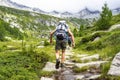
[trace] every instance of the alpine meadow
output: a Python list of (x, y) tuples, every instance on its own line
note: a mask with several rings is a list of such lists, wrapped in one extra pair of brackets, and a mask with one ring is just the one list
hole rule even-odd
[[(42, 12), (42, 13), (36, 11), (34, 11), (39, 9), (37, 9), (31, 10), (33, 11), (28, 10), (16, 9), (18, 8), (4, 6), (0, 5), (0, 80), (120, 80), (120, 60), (120, 8), (117, 8), (118, 13), (114, 14), (113, 10), (108, 7), (107, 3), (105, 3), (101, 8), (102, 11), (96, 11), (92, 12), (87, 8), (81, 11), (86, 12), (84, 15), (75, 17), (79, 14), (74, 15), (67, 12), (61, 13), (60, 12), (61, 17), (55, 16), (59, 14), (58, 13), (54, 11), (54, 16), (53, 13), (46, 13)], [(53, 36), (53, 42), (54, 43), (50, 44), (50, 32), (56, 28), (56, 26), (60, 20), (65, 20), (73, 34), (75, 38), (75, 47), (71, 47), (67, 46), (67, 48), (65, 56), (66, 59), (65, 64), (65, 68), (55, 69), (55, 47), (56, 41), (55, 43), (56, 38), (57, 37)], [(70, 14), (68, 15), (66, 17), (66, 14)], [(1, 0), (0, 0), (1, 3), (3, 1)], [(113, 61), (116, 59), (116, 62)], [(79, 13), (80, 14), (83, 12)], [(88, 16), (83, 16), (86, 15)]]

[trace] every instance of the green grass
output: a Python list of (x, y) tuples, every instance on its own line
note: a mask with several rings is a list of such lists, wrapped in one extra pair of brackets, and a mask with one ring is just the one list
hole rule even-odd
[[(11, 41), (0, 42), (1, 46), (0, 44), (0, 66), (1, 64), (0, 69), (1, 67), (0, 74), (0, 79), (3, 80), (39, 80), (39, 78), (43, 75), (45, 75), (45, 73), (46, 72), (41, 72), (42, 69), (47, 61), (51, 61), (55, 60), (55, 56), (54, 47), (50, 45), (45, 46), (47, 47), (41, 48), (37, 48), (38, 44), (39, 44), (39, 40), (36, 40), (32, 39), (28, 41), (13, 42)], [(15, 50), (21, 50), (19, 51), (15, 51), (12, 49), (6, 46), (14, 46)], [(51, 74), (52, 76), (52, 72), (48, 74), (46, 74), (46, 75), (50, 75)], [(41, 39), (40, 41), (42, 41)]]
[(52, 77), (53, 74), (57, 72), (54, 71), (50, 71), (52, 72), (48, 71), (40, 71), (39, 73), (41, 77)]
[(79, 73), (84, 72), (90, 69), (88, 68), (90, 67), (86, 66), (81, 68), (75, 67), (74, 66), (73, 70), (75, 73)]
[(120, 80), (120, 77), (118, 76), (112, 76), (107, 74), (109, 69), (110, 69), (111, 62), (107, 62), (109, 63), (103, 64), (101, 66), (101, 72), (102, 70), (101, 74), (102, 73), (101, 77), (100, 77), (96, 80), (103, 80), (101, 79), (108, 80)]
[[(110, 32), (98, 31), (97, 31), (93, 34), (91, 34), (81, 37), (80, 38), (75, 41), (77, 41), (77, 45), (74, 51), (77, 53), (82, 54), (84, 54), (85, 53), (90, 55), (95, 54), (99, 54), (100, 56), (100, 60), (110, 61), (110, 63), (105, 63), (107, 64), (102, 65), (101, 70), (102, 70), (101, 74), (102, 72), (102, 76), (99, 78), (97, 79), (99, 80), (103, 80), (101, 79), (108, 80), (120, 80), (119, 77), (120, 79), (120, 77), (115, 76), (111, 76), (107, 75), (107, 73), (110, 67), (111, 63), (111, 62), (115, 56), (119, 51), (120, 49), (119, 50), (120, 46), (120, 29), (117, 29)], [(100, 37), (100, 39), (96, 41), (93, 40), (97, 37)], [(79, 72), (80, 71), (82, 70), (80, 69), (74, 69)]]
[(12, 53), (8, 52), (10, 53), (0, 53), (0, 63), (1, 67), (0, 65), (1, 70), (0, 71), (0, 75), (4, 76), (3, 77), (3, 80), (17, 78), (15, 79), (19, 78), (18, 80), (22, 77), (22, 79), (31, 80), (35, 80), (33, 79), (39, 80), (39, 76), (41, 76), (36, 73), (41, 70), (43, 67), (46, 61), (48, 61), (49, 57), (48, 59), (47, 55), (44, 54), (46, 53), (32, 53), (28, 52), (24, 53), (20, 52), (10, 52)]

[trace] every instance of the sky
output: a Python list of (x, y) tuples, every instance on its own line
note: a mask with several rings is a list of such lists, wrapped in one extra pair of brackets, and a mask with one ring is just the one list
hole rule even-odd
[(88, 8), (91, 10), (100, 10), (101, 12), (102, 8), (102, 5), (103, 7), (104, 3), (107, 3), (109, 8), (112, 9), (119, 7), (120, 7), (120, 0), (10, 0), (15, 2), (17, 3), (25, 5), (31, 7), (38, 8), (44, 11), (49, 12), (53, 11), (54, 10), (61, 12), (65, 12), (66, 11), (74, 13), (78, 12), (83, 9), (87, 7)]

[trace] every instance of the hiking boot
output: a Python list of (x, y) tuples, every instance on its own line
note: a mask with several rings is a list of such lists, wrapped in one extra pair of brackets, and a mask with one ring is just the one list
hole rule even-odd
[(59, 67), (60, 61), (57, 59), (56, 58), (56, 63), (55, 68), (58, 69), (59, 69)]
[(61, 68), (65, 67), (65, 64), (63, 63), (62, 62), (60, 66)]

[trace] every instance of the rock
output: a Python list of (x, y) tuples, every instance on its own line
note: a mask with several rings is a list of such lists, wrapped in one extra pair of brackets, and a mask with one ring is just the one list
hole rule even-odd
[(86, 60), (99, 59), (99, 54), (94, 54), (96, 55), (88, 56), (81, 58), (82, 61)]
[(39, 46), (36, 48), (44, 48), (44, 46)]
[(73, 61), (67, 60), (63, 63), (65, 63), (65, 65), (70, 67), (70, 66), (72, 67), (76, 64), (72, 62)]
[(67, 70), (63, 72), (62, 75), (71, 75), (72, 74), (72, 70)]
[(87, 74), (84, 74), (85, 79), (86, 79), (92, 76), (94, 74), (89, 73), (85, 73)]
[(47, 62), (44, 68), (43, 67), (43, 71), (56, 71), (55, 67), (55, 63)]
[(66, 59), (70, 59), (70, 56), (66, 55), (65, 57)]
[(93, 40), (96, 41), (97, 41), (101, 38), (99, 37), (97, 37)]
[(75, 80), (75, 78), (71, 69), (64, 69), (66, 70), (62, 72), (61, 75), (61, 76), (64, 78), (59, 80)]
[(77, 54), (76, 57), (80, 57), (79, 58), (88, 56), (88, 54)]
[(73, 56), (73, 53), (70, 52), (70, 50), (66, 50), (65, 55), (69, 56)]
[(87, 66), (94, 66), (99, 67), (100, 65), (100, 64), (108, 62), (109, 61), (94, 61), (94, 62), (82, 63), (75, 63), (75, 67), (76, 66), (80, 68)]
[(51, 78), (43, 77), (42, 76), (40, 80), (54, 80)]
[(120, 76), (120, 52), (118, 53), (117, 53), (113, 60), (109, 70), (108, 73), (108, 75), (111, 75)]
[(70, 74), (72, 75), (64, 75), (64, 80), (75, 80), (75, 79), (74, 75)]
[(86, 76), (82, 75), (75, 75), (75, 79), (77, 80), (81, 80)]
[(115, 25), (111, 26), (111, 28), (107, 31), (111, 31), (116, 29), (120, 29), (120, 24)]
[(93, 75), (86, 79), (87, 80), (93, 80), (98, 78), (102, 75), (99, 74), (95, 74), (97, 75)]

